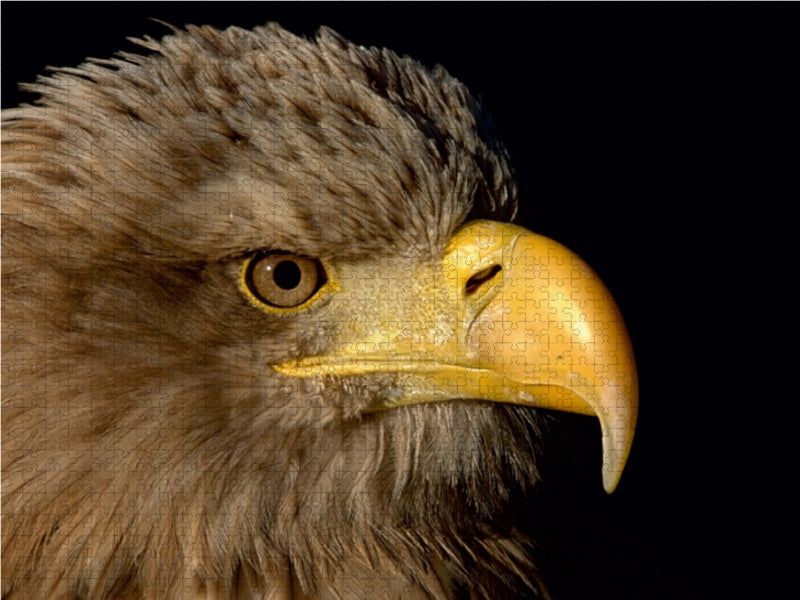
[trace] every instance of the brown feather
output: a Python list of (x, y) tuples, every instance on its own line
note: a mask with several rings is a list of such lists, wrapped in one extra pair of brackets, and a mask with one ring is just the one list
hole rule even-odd
[(524, 538), (509, 523), (510, 510), (535, 482), (536, 412), (515, 407), (468, 402), (415, 406), (368, 415), (360, 411), (391, 384), (379, 377), (295, 381), (290, 387), (263, 364), (319, 351), (327, 343), (325, 324), (257, 315), (236, 288), (240, 257), (259, 249), (281, 249), (323, 258), (396, 256), (429, 261), (464, 220), (475, 217), (509, 218), (514, 214), (516, 190), (507, 156), (479, 103), (441, 68), (431, 70), (387, 50), (355, 46), (326, 28), (308, 42), (272, 24), (251, 31), (197, 27), (140, 43), (149, 53), (88, 62), (75, 69), (60, 69), (29, 87), (42, 95), (37, 104), (3, 112), (3, 451), (2, 594), (6, 598), (280, 597), (281, 593), (320, 598), (515, 597), (537, 587)]

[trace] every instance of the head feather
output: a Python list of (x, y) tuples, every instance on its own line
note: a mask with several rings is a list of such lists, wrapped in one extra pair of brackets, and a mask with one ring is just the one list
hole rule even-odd
[(297, 320), (257, 319), (235, 285), (240, 257), (255, 250), (276, 249), (354, 260), (377, 255), (435, 256), (458, 226), (471, 216), (510, 218), (515, 208), (515, 187), (507, 157), (479, 103), (441, 68), (431, 70), (387, 50), (356, 46), (327, 28), (310, 42), (271, 24), (254, 30), (190, 27), (159, 40), (139, 40), (147, 54), (90, 61), (74, 69), (60, 69), (27, 88), (42, 94), (38, 103), (3, 113), (3, 320), (3, 432), (3, 594), (43, 593), (49, 597), (164, 597), (190, 588), (196, 595), (270, 589), (289, 561), (292, 576), (307, 593), (334, 588), (345, 572), (365, 576), (377, 570), (433, 594), (442, 592), (440, 576), (430, 570), (431, 557), (439, 557), (455, 582), (469, 578), (474, 592), (489, 597), (530, 584), (521, 538), (501, 518), (536, 477), (532, 454), (536, 439), (535, 413), (506, 406), (467, 404), (407, 407), (371, 416), (359, 415), (359, 402), (386, 391), (389, 382), (367, 377), (286, 383), (263, 367), (272, 359), (301, 354), (324, 342), (323, 333)]

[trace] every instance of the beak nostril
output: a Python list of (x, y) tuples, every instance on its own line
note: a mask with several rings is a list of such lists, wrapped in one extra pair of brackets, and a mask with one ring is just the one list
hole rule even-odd
[(486, 282), (494, 278), (497, 273), (502, 269), (499, 265), (492, 265), (483, 269), (472, 276), (466, 283), (465, 290), (467, 295), (471, 295)]

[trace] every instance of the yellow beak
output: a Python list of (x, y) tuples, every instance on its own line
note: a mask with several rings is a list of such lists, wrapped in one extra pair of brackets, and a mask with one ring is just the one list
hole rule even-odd
[(460, 399), (477, 399), (533, 406), (598, 416), (603, 434), (603, 485), (609, 493), (615, 489), (629, 454), (637, 416), (638, 386), (633, 353), (625, 325), (611, 295), (593, 271), (580, 258), (559, 243), (514, 225), (485, 221), (468, 223), (451, 239), (442, 258), (433, 265), (422, 265), (409, 259), (381, 259), (372, 264), (335, 264), (336, 279), (327, 310), (339, 320), (335, 349), (329, 354), (273, 365), (278, 372), (294, 376), (393, 374), (396, 393), (373, 411), (416, 403)]

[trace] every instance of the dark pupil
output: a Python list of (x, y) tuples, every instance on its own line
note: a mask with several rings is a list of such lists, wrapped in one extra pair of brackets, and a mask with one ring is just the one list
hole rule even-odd
[(285, 290), (290, 290), (296, 288), (300, 282), (301, 278), (301, 273), (300, 269), (296, 263), (290, 260), (284, 260), (277, 264), (274, 269), (273, 276), (275, 283), (281, 288)]

